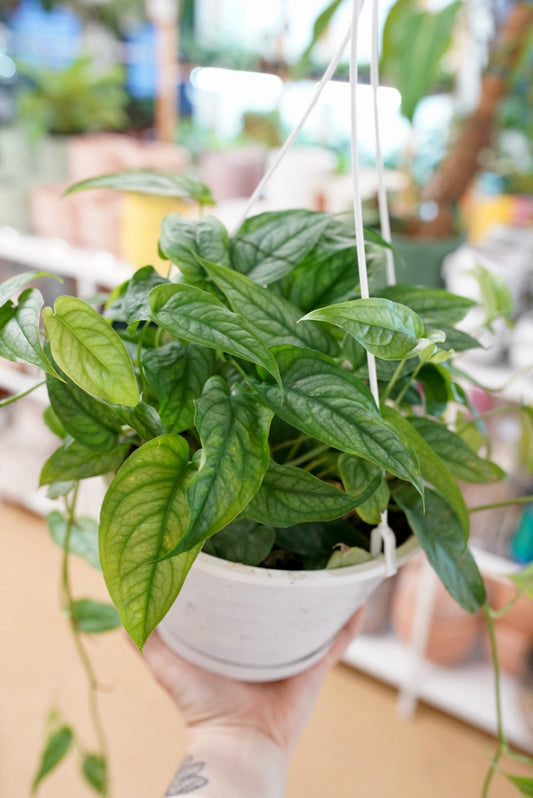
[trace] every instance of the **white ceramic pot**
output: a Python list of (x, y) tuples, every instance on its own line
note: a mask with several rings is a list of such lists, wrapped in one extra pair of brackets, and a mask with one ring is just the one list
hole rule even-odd
[[(304, 670), (320, 659), (337, 633), (353, 613), (385, 578), (385, 564), (382, 556), (361, 565), (322, 571), (283, 571), (252, 567), (226, 561), (201, 553), (195, 563), (177, 600), (158, 628), (162, 638), (181, 655), (193, 663), (223, 675), (248, 681), (270, 681), (288, 677)], [(419, 547), (414, 537), (398, 548), (398, 564), (405, 562)]]

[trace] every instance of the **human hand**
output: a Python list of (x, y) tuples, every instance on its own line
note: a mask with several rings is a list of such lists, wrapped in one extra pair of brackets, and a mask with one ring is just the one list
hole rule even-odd
[(284, 751), (291, 753), (310, 716), (324, 678), (330, 669), (340, 661), (346, 648), (356, 634), (362, 616), (359, 609), (341, 630), (322, 659), (309, 669), (295, 676), (279, 681), (263, 683), (253, 683), (238, 681), (212, 673), (190, 663), (173, 652), (161, 639), (155, 631), (144, 646), (144, 659), (156, 678), (176, 702), (189, 729), (195, 731), (205, 727), (220, 727), (258, 731)]

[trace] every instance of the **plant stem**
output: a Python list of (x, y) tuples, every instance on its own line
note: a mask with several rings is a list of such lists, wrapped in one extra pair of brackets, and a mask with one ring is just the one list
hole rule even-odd
[[(79, 481), (74, 490), (71, 501), (65, 500), (67, 515), (67, 527), (63, 551), (61, 575), (61, 583), (63, 603), (67, 612), (74, 643), (87, 677), (89, 688), (88, 698), (91, 716), (100, 751), (106, 762), (108, 761), (108, 746), (98, 705), (97, 692), (99, 687), (95, 672), (82, 642), (80, 633), (76, 619), (70, 579), (69, 564), (69, 553), (71, 533), (75, 523), (75, 509), (79, 487)], [(107, 789), (105, 794), (109, 795), (111, 791)]]
[(0, 401), (0, 408), (7, 406), (15, 402), (21, 398), (29, 394), (40, 387), (46, 384), (46, 380), (43, 380), (24, 391), (18, 394), (9, 396), (5, 399)]
[(141, 388), (143, 388), (146, 382), (144, 370), (142, 362), (142, 346), (144, 338), (148, 323), (146, 323), (142, 328), (138, 338), (137, 345), (137, 364), (139, 371), (139, 373)]
[(471, 513), (477, 512), (509, 506), (533, 503), (533, 495), (527, 495), (529, 496), (520, 497), (484, 505), (468, 508), (468, 512)]
[(405, 358), (400, 361), (392, 377), (381, 396), (381, 402), (384, 403), (388, 398), (402, 371), (407, 359)]
[(501, 608), (499, 610), (491, 609), (491, 615), (493, 619), (498, 619), (504, 616), (518, 601), (524, 594), (528, 590), (533, 586), (533, 574), (531, 578), (526, 580), (517, 590), (514, 596)]
[(317, 455), (319, 455), (329, 450), (330, 447), (326, 445), (323, 445), (316, 447), (294, 459), (286, 462), (285, 465), (296, 466), (300, 465), (305, 462), (310, 461)]
[(485, 413), (477, 415), (471, 420), (465, 423), (464, 426), (475, 426), (478, 422), (498, 415), (510, 413), (512, 412), (517, 413), (522, 411), (522, 408), (515, 405), (507, 405), (502, 407), (493, 409), (485, 412)]
[(416, 377), (424, 364), (423, 362), (420, 362), (416, 368), (411, 376), (411, 379), (406, 383), (404, 387), (394, 401), (397, 407), (399, 408), (403, 399), (409, 388), (413, 383)]
[(306, 435), (301, 435), (296, 438), (287, 440), (276, 444), (271, 447), (271, 452), (276, 452), (282, 450), (287, 447), (293, 448), (296, 443), (298, 447), (301, 442), (305, 439)]
[(325, 457), (323, 458), (318, 458), (307, 464), (304, 469), (305, 470), (309, 472), (320, 465), (327, 462), (329, 458)]
[(293, 445), (287, 455), (287, 461), (290, 461), (296, 454), (302, 443), (306, 440), (307, 437), (304, 433), (294, 440)]
[(481, 798), (488, 798), (491, 783), (501, 757), (504, 752), (506, 744), (503, 728), (501, 697), (500, 671), (493, 616), (491, 608), (485, 603), (483, 609), (489, 633), (493, 666), (497, 723), (497, 738), (498, 742), (496, 750), (492, 758), (489, 769), (486, 775), (483, 787)]
[(232, 358), (231, 358), (229, 362), (231, 362), (231, 363), (243, 378), (244, 380), (248, 380), (248, 376), (242, 367)]

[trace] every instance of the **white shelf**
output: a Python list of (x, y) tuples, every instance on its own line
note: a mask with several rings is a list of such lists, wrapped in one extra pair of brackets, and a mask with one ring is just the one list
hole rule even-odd
[[(421, 700), (494, 736), (497, 732), (494, 678), (491, 664), (480, 659), (472, 659), (461, 665), (446, 667), (433, 664), (417, 653), (417, 644), (422, 644), (422, 651), (425, 637), (409, 643), (404, 642), (391, 633), (381, 635), (360, 635), (349, 647), (344, 658), (345, 663), (399, 689), (399, 714), (409, 716), (413, 714), (417, 701)], [(506, 736), (509, 743), (533, 754), (533, 735), (525, 723), (519, 707), (519, 684), (517, 679), (503, 672), (501, 679), (501, 694)], [(520, 570), (520, 566), (497, 555), (472, 547), (472, 552), (480, 569), (485, 576), (504, 579), (514, 572)], [(431, 615), (432, 599), (428, 598), (423, 612), (429, 622)], [(420, 591), (429, 586), (421, 581)], [(437, 579), (431, 570), (432, 580)]]
[[(474, 662), (454, 667), (441, 667), (426, 661), (419, 661), (417, 665), (417, 695), (419, 699), (491, 734), (496, 735), (496, 718), (493, 673), (490, 664)], [(343, 660), (348, 664), (390, 685), (402, 688), (411, 677), (412, 657), (410, 648), (391, 634), (379, 636), (358, 636), (348, 649)], [(506, 674), (502, 674), (501, 684), (505, 731), (509, 743), (533, 754), (533, 736), (522, 718), (519, 707), (519, 688), (517, 680)]]

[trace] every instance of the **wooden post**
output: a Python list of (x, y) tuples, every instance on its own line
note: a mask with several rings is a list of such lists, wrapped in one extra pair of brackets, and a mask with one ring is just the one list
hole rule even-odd
[(146, 9), (148, 17), (155, 27), (156, 49), (156, 69), (157, 73), (155, 107), (155, 120), (156, 136), (159, 141), (173, 142), (177, 132), (179, 112), (178, 107), (179, 76), (178, 63), (178, 24), (179, 12), (178, 8), (179, 0), (146, 0)]
[(529, 2), (518, 2), (512, 8), (494, 44), (487, 69), (482, 80), (480, 100), (477, 107), (464, 124), (461, 133), (446, 158), (423, 193), (423, 199), (434, 201), (439, 209), (437, 217), (431, 222), (425, 224), (421, 232), (425, 236), (443, 237), (451, 235), (454, 221), (452, 210), (454, 204), (462, 197), (479, 168), (478, 157), (481, 150), (490, 145), (498, 105), (509, 90), (509, 77), (527, 42), (533, 25), (533, 5)]

